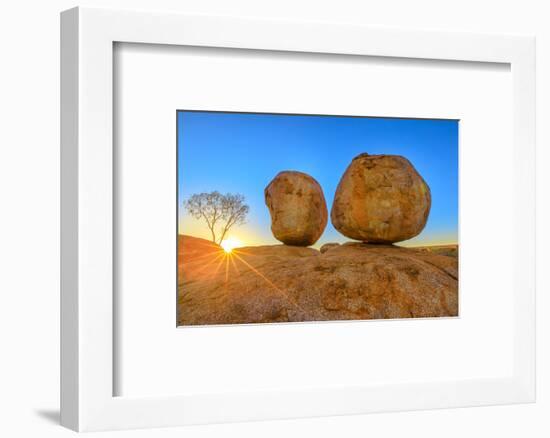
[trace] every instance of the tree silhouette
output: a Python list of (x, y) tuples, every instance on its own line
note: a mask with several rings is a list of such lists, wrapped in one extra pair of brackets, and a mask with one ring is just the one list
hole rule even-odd
[[(212, 238), (212, 242), (220, 244), (231, 227), (245, 223), (246, 216), (249, 211), (249, 207), (245, 202), (244, 195), (228, 193), (224, 195), (216, 191), (206, 193), (193, 194), (188, 200), (184, 201), (184, 206), (189, 213), (196, 219), (204, 219), (211, 233)], [(216, 231), (219, 227), (220, 235), (219, 239), (216, 238)]]

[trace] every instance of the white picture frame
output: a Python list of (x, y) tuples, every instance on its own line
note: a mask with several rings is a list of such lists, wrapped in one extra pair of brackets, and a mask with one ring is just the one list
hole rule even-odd
[[(61, 385), (61, 424), (79, 431), (170, 426), (207, 423), (275, 419), (450, 407), (533, 402), (535, 397), (535, 41), (533, 37), (388, 29), (310, 22), (294, 22), (81, 8), (76, 8), (61, 13)], [(335, 387), (292, 390), (218, 393), (157, 397), (115, 397), (113, 281), (113, 51), (116, 42), (336, 54), (510, 64), (512, 78), (513, 100), (514, 190), (510, 195), (515, 211), (514, 229), (509, 244), (514, 250), (513, 371), (510, 377), (388, 384), (365, 387)]]

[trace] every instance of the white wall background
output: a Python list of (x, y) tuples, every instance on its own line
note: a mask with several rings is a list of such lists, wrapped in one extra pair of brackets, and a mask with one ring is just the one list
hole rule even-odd
[[(5, 1), (0, 9), (0, 436), (69, 437), (73, 433), (57, 426), (59, 387), (59, 11), (79, 4), (66, 0), (38, 0)], [(219, 15), (245, 15), (271, 18), (318, 19), (381, 26), (537, 34), (537, 140), (538, 140), (538, 401), (537, 404), (122, 432), (100, 436), (172, 437), (240, 437), (320, 436), (361, 437), (464, 437), (464, 436), (550, 437), (550, 281), (546, 275), (550, 259), (546, 247), (550, 245), (550, 13), (544, 0), (82, 0), (83, 6), (168, 10)], [(487, 248), (487, 256), (491, 256), (491, 248)]]

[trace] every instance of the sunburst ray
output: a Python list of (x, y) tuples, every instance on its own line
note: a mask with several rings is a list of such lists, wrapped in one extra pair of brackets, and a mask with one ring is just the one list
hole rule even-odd
[(245, 260), (236, 253), (234, 253), (235, 256), (268, 284), (272, 287), (278, 292), (287, 298), (291, 304), (295, 306), (299, 310), (305, 314), (306, 312), (297, 302), (294, 298), (274, 284), (273, 282), (258, 270)]

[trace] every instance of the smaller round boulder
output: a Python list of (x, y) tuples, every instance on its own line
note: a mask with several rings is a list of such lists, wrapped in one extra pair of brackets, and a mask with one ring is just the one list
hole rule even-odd
[(283, 171), (276, 175), (264, 190), (266, 204), (271, 216), (271, 229), (275, 238), (287, 245), (302, 246), (308, 246), (314, 244), (322, 234), (326, 226), (328, 218), (328, 212), (325, 199), (319, 183), (311, 176), (301, 172), (293, 171)]
[(413, 166), (406, 158), (396, 155), (371, 155), (364, 153), (354, 158), (342, 177), (336, 191), (331, 212), (331, 222), (339, 232), (352, 239), (372, 243), (393, 243), (409, 239), (419, 234), (426, 224), (431, 206), (431, 196), (429, 187)]

